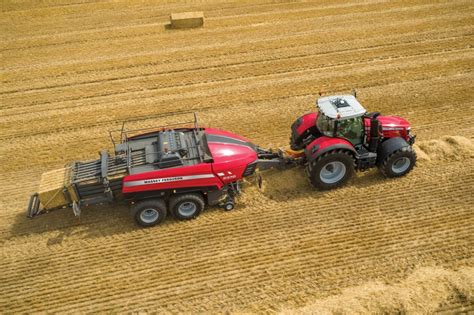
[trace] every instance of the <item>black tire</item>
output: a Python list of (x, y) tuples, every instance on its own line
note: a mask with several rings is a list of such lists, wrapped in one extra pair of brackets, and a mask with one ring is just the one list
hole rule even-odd
[(166, 203), (161, 199), (151, 199), (138, 202), (132, 206), (131, 211), (135, 221), (137, 224), (143, 227), (149, 227), (154, 226), (159, 224), (165, 220), (167, 214)]
[(404, 176), (412, 170), (416, 163), (416, 154), (411, 146), (407, 146), (401, 148), (390, 154), (383, 160), (379, 167), (380, 170), (383, 175), (390, 178)]
[(170, 209), (171, 213), (176, 219), (181, 220), (188, 220), (196, 218), (200, 214), (204, 208), (205, 204), (204, 199), (201, 194), (195, 193), (188, 194), (181, 194), (175, 195), (170, 198)]
[(224, 209), (224, 211), (230, 211), (234, 209), (235, 207), (235, 206), (234, 202), (229, 201), (225, 203), (223, 207)]
[[(343, 150), (336, 150), (325, 153), (316, 159), (316, 160), (311, 163), (307, 170), (312, 185), (322, 190), (327, 190), (339, 187), (343, 185), (353, 176), (355, 168), (355, 162), (351, 153)], [(339, 174), (330, 180), (331, 167), (336, 173), (336, 169), (342, 171)]]

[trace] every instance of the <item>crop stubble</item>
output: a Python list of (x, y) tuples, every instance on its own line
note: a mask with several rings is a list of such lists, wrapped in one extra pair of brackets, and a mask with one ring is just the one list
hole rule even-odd
[[(397, 283), (422, 267), (434, 265), (454, 270), (472, 266), (473, 187), (472, 68), (472, 3), (460, 1), (375, 1), (357, 2), (335, 1), (331, 3), (252, 3), (162, 4), (84, 3), (33, 8), (6, 5), (1, 19), (6, 31), (2, 33), (1, 129), (0, 228), (2, 251), (0, 282), (0, 309), (17, 312), (36, 310), (62, 311), (141, 310), (213, 312), (293, 310), (340, 292), (341, 288), (361, 286), (369, 279)], [(151, 126), (184, 118), (182, 111), (196, 110), (206, 124), (243, 134), (262, 146), (286, 146), (291, 122), (301, 113), (312, 110), (317, 94), (347, 92), (353, 87), (358, 88), (359, 96), (368, 109), (407, 117), (419, 137), (419, 166), (406, 178), (386, 181), (376, 171), (358, 175), (346, 188), (324, 193), (313, 190), (299, 170), (265, 172), (262, 191), (249, 181), (235, 211), (228, 214), (213, 208), (191, 223), (170, 220), (160, 227), (143, 230), (134, 227), (124, 206), (86, 208), (80, 220), (73, 218), (70, 211), (58, 211), (30, 221), (23, 218), (26, 199), (36, 188), (41, 173), (75, 159), (95, 158), (98, 150), (108, 145), (107, 132), (128, 119), (133, 126)], [(168, 32), (163, 27), (169, 12), (195, 8), (206, 12), (206, 26), (200, 30)]]

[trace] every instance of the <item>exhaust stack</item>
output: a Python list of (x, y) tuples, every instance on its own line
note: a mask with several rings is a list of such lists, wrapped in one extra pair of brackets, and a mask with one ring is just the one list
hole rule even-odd
[(372, 113), (371, 118), (370, 136), (369, 147), (369, 151), (372, 152), (376, 152), (378, 147), (379, 141), (379, 126), (380, 126), (379, 122), (377, 118), (380, 114), (379, 112), (374, 112), (376, 113)]

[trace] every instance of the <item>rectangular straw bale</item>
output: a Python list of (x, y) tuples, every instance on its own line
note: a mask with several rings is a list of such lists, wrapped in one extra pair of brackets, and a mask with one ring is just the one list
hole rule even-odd
[(202, 27), (204, 23), (204, 13), (202, 12), (186, 12), (182, 13), (172, 13), (170, 19), (171, 23), (171, 27), (177, 29)]
[(54, 170), (46, 172), (42, 174), (38, 192), (40, 202), (45, 209), (50, 209), (58, 207), (63, 206), (69, 203), (69, 202), (64, 195), (63, 190), (65, 187), (69, 186), (70, 182), (70, 167), (66, 167)]

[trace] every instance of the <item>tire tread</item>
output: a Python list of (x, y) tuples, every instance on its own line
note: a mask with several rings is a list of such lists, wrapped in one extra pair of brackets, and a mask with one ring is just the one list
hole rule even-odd
[[(344, 150), (339, 149), (335, 150), (329, 151), (323, 154), (313, 161), (311, 163), (311, 170), (309, 170), (310, 180), (311, 184), (315, 187), (325, 190), (336, 188), (337, 188), (345, 184), (352, 176), (354, 172), (355, 168), (355, 160), (351, 152), (347, 150)], [(312, 172), (319, 162), (327, 157), (331, 155), (335, 155), (336, 154), (343, 154), (350, 158), (352, 162), (352, 164), (351, 162), (352, 168), (347, 170), (349, 174), (346, 179), (342, 181), (336, 185), (329, 187), (322, 186), (320, 182), (315, 179), (315, 175)]]
[[(410, 146), (405, 146), (395, 151), (388, 155), (387, 156), (382, 162), (380, 167), (379, 168), (381, 172), (384, 176), (389, 178), (394, 177), (400, 177), (405, 175), (409, 173), (413, 168), (416, 164), (417, 156), (415, 150)], [(388, 163), (394, 155), (397, 155), (401, 153), (407, 153), (412, 155), (414, 160), (414, 163), (409, 167), (407, 171), (400, 175), (393, 174), (390, 170)]]
[[(169, 207), (170, 211), (172, 215), (175, 219), (182, 220), (187, 220), (196, 218), (204, 208), (205, 207), (205, 203), (204, 199), (201, 194), (195, 193), (186, 193), (182, 194), (174, 195), (170, 198)], [(197, 210), (195, 215), (191, 217), (187, 218), (182, 217), (180, 216), (175, 208), (177, 205), (179, 203), (186, 199), (190, 199), (198, 203), (198, 210)]]
[[(131, 213), (134, 219), (137, 224), (143, 227), (149, 227), (160, 224), (160, 223), (164, 221), (167, 215), (167, 210), (165, 201), (162, 199), (148, 199), (150, 200), (145, 200), (138, 202), (131, 207)], [(142, 209), (147, 207), (160, 209), (162, 213), (158, 219), (158, 221), (153, 223), (147, 224), (141, 221), (138, 214)]]

